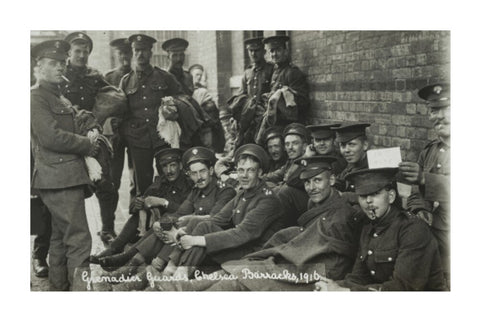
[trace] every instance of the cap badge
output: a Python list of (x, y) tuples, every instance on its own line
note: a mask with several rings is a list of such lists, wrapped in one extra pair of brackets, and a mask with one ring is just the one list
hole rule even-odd
[(141, 41), (142, 39), (142, 37), (141, 36), (137, 36), (137, 41)]
[(195, 149), (191, 152), (195, 155), (199, 154), (198, 153), (198, 150), (196, 149)]
[(433, 88), (433, 92), (438, 95), (439, 94), (442, 92), (442, 87), (440, 86), (436, 86)]
[(83, 38), (84, 36), (84, 35), (80, 33), (79, 32), (78, 37)]
[(60, 42), (58, 41), (56, 43), (55, 41), (55, 46), (58, 50), (60, 47)]
[(301, 165), (305, 166), (305, 168), (308, 164), (306, 160), (301, 160)]

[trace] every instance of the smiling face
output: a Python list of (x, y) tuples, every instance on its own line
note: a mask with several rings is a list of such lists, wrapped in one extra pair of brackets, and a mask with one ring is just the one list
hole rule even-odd
[(335, 178), (329, 170), (325, 170), (325, 171), (319, 174), (304, 181), (304, 186), (307, 193), (311, 201), (318, 204), (325, 200), (329, 196), (331, 192), (331, 188), (335, 183)]
[(368, 149), (368, 143), (366, 140), (359, 138), (355, 138), (345, 143), (340, 143), (340, 152), (345, 159), (349, 164), (353, 164), (357, 163), (364, 158)]
[(285, 136), (285, 149), (288, 155), (289, 159), (295, 159), (301, 156), (305, 153), (306, 147), (308, 146), (301, 136), (293, 134), (292, 134)]
[(382, 189), (374, 193), (367, 195), (362, 195), (358, 197), (359, 204), (363, 211), (368, 217), (371, 220), (375, 220), (385, 215), (389, 210), (391, 205), (395, 201), (396, 193), (394, 189), (381, 188)]
[(63, 80), (62, 76), (65, 70), (66, 62), (49, 58), (42, 58), (37, 62), (36, 75), (38, 78), (47, 82), (57, 84), (62, 82)]
[(260, 177), (263, 172), (260, 166), (259, 162), (255, 161), (251, 157), (247, 157), (243, 158), (241, 157), (237, 163), (237, 170), (238, 178), (240, 185), (244, 190), (248, 190), (253, 188), (258, 185), (260, 181)]
[(442, 138), (450, 138), (450, 106), (445, 107), (429, 108), (429, 120), (433, 123), (434, 129), (437, 135)]
[(176, 161), (174, 161), (161, 165), (161, 170), (164, 175), (169, 182), (174, 182), (179, 176), (181, 172), (182, 167), (181, 163), (180, 163)]
[(211, 183), (213, 176), (214, 171), (213, 167), (208, 167), (205, 163), (201, 162), (194, 162), (190, 164), (189, 165), (189, 174), (196, 187), (200, 188), (198, 189), (203, 189), (207, 187)]
[(90, 54), (90, 49), (88, 45), (89, 44), (79, 42), (79, 43), (74, 42), (71, 46), (70, 50), (69, 51), (69, 60), (71, 65), (78, 67), (84, 67), (87, 65), (89, 56)]

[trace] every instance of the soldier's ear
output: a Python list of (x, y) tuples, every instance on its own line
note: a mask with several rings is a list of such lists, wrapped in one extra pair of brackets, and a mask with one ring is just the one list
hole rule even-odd
[(395, 189), (391, 189), (389, 190), (388, 191), (388, 196), (389, 204), (393, 204), (396, 198), (397, 193), (396, 193)]
[(214, 175), (214, 168), (215, 167), (211, 166), (209, 168), (209, 175), (212, 176)]
[(333, 186), (335, 185), (336, 179), (335, 175), (333, 173), (331, 174), (330, 175), (329, 180), (330, 186), (334, 187)]

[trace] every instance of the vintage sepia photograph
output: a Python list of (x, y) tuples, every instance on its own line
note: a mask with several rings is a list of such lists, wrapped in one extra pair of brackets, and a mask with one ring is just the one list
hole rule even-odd
[(30, 291), (160, 291), (451, 291), (450, 267), (450, 30), (30, 30), (30, 161)]

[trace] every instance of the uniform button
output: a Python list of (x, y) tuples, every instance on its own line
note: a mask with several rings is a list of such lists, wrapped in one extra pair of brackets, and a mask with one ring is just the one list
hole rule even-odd
[(61, 113), (65, 112), (63, 111), (65, 110), (61, 110)]
[(255, 96), (254, 94), (253, 99), (256, 99), (256, 95)]
[(66, 86), (65, 84), (65, 88), (68, 88), (69, 87), (68, 83)]
[(80, 86), (80, 89), (83, 90), (83, 86)]
[(360, 259), (363, 259), (363, 256), (361, 254)]
[(444, 151), (445, 153), (445, 149), (443, 148), (442, 147), (439, 151), (443, 153)]
[(368, 250), (367, 253), (367, 255), (372, 255), (373, 253), (373, 251), (372, 250)]
[(353, 189), (356, 187), (354, 185), (350, 185), (350, 188)]
[(67, 90), (67, 93), (70, 93), (70, 90)]
[(174, 190), (173, 189), (172, 194), (175, 194), (177, 192)]
[(84, 97), (79, 98), (83, 101), (84, 99)]
[(144, 101), (146, 98), (146, 96), (143, 96)]
[(376, 272), (373, 270), (371, 270), (370, 273), (372, 276), (375, 275)]
[(202, 211), (204, 209), (201, 207), (199, 207), (199, 210)]
[(246, 201), (246, 199), (244, 198), (242, 198), (242, 201)]
[(147, 117), (146, 122), (149, 122), (149, 119)]
[(200, 197), (205, 198), (205, 195), (201, 194), (203, 195)]
[(300, 232), (304, 231), (304, 228), (302, 226), (300, 229)]
[(144, 85), (142, 85), (142, 88), (146, 88), (146, 86)]
[(378, 237), (378, 235), (379, 234), (375, 233), (373, 235), (374, 238)]
[(437, 164), (437, 168), (441, 168), (443, 166), (441, 164)]
[(143, 109), (146, 111), (149, 109), (146, 107)]
[(322, 220), (325, 221), (327, 219), (324, 217), (322, 217)]
[(387, 261), (388, 260), (390, 262), (393, 260), (392, 257), (388, 257)]
[(240, 213), (240, 210), (235, 211), (238, 213)]
[(62, 162), (63, 160), (63, 158), (59, 158), (59, 161)]

